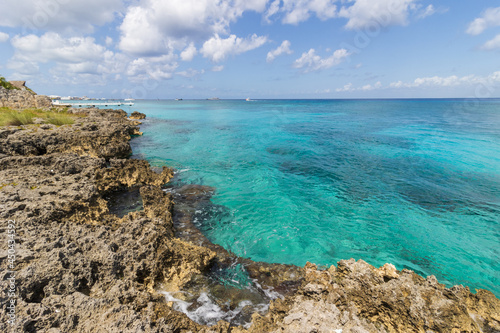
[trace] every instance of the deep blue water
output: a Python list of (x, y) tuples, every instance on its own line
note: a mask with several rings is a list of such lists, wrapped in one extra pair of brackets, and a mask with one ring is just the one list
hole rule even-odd
[(500, 295), (500, 100), (278, 100), (250, 101), (222, 100), (218, 101), (137, 101), (133, 109), (148, 114), (141, 128), (145, 135), (131, 141), (135, 156), (145, 158), (155, 165), (168, 165), (177, 169), (182, 182), (208, 185), (216, 188), (213, 205), (197, 212), (196, 223), (210, 240), (239, 255), (259, 261), (304, 265), (308, 261), (323, 265), (335, 264), (340, 259), (362, 259), (377, 267), (389, 261), (399, 269), (408, 268), (424, 276), (433, 275), (448, 286), (459, 284), (488, 289)]

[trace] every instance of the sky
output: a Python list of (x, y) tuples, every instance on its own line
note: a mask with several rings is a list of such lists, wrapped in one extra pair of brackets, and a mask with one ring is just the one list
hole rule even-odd
[(40, 94), (102, 98), (170, 99), (175, 98), (312, 98), (500, 98), (500, 2), (491, 0), (308, 0), (3, 0), (0, 4), (0, 75), (10, 80), (26, 80), (28, 86)]

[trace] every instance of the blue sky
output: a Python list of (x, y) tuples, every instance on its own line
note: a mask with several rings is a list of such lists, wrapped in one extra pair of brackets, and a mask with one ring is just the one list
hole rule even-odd
[(27, 80), (30, 87), (41, 94), (120, 98), (204, 98), (217, 96), (223, 98), (342, 98), (500, 97), (500, 9), (498, 1), (447, 0), (436, 2), (419, 0), (114, 0), (3, 0), (0, 10), (0, 74), (11, 80)]

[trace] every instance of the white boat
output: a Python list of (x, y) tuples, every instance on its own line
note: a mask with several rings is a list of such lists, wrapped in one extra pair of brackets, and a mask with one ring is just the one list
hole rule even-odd
[(209, 98), (206, 100), (221, 100), (217, 97), (211, 97), (213, 98)]

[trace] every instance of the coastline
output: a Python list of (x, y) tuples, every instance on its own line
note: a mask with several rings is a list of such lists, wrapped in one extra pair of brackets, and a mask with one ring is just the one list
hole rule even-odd
[[(210, 199), (210, 188), (188, 187), (169, 194), (162, 191), (162, 186), (174, 176), (169, 168), (153, 171), (146, 161), (127, 159), (131, 152), (129, 141), (132, 135), (139, 135), (138, 122), (127, 120), (125, 111), (89, 109), (77, 109), (70, 112), (87, 113), (69, 126), (30, 125), (20, 128), (1, 128), (0, 133), (1, 147), (0, 158), (2, 185), (0, 200), (2, 207), (2, 233), (8, 230), (8, 221), (16, 221), (18, 227), (15, 269), (16, 279), (18, 329), (29, 332), (39, 330), (58, 332), (74, 331), (221, 332), (245, 332), (245, 328), (222, 321), (211, 327), (200, 325), (171, 307), (159, 290), (178, 291), (206, 282), (206, 276), (215, 265), (222, 266), (237, 263), (243, 265), (250, 276), (266, 289), (277, 291), (281, 296), (272, 302), (267, 313), (253, 314), (249, 332), (310, 332), (313, 328), (320, 333), (342, 328), (345, 332), (437, 331), (500, 332), (500, 301), (489, 291), (478, 291), (476, 295), (460, 285), (447, 289), (432, 276), (425, 279), (408, 270), (398, 271), (389, 263), (378, 269), (362, 261), (340, 261), (337, 267), (320, 270), (311, 263), (303, 268), (287, 265), (257, 263), (237, 257), (208, 241), (190, 222), (189, 210), (201, 201)], [(110, 193), (131, 188), (139, 189), (143, 209), (119, 217), (110, 213), (106, 198)], [(6, 299), (7, 251), (2, 247), (2, 297)], [(2, 310), (0, 327), (6, 331), (10, 328), (5, 303)]]

